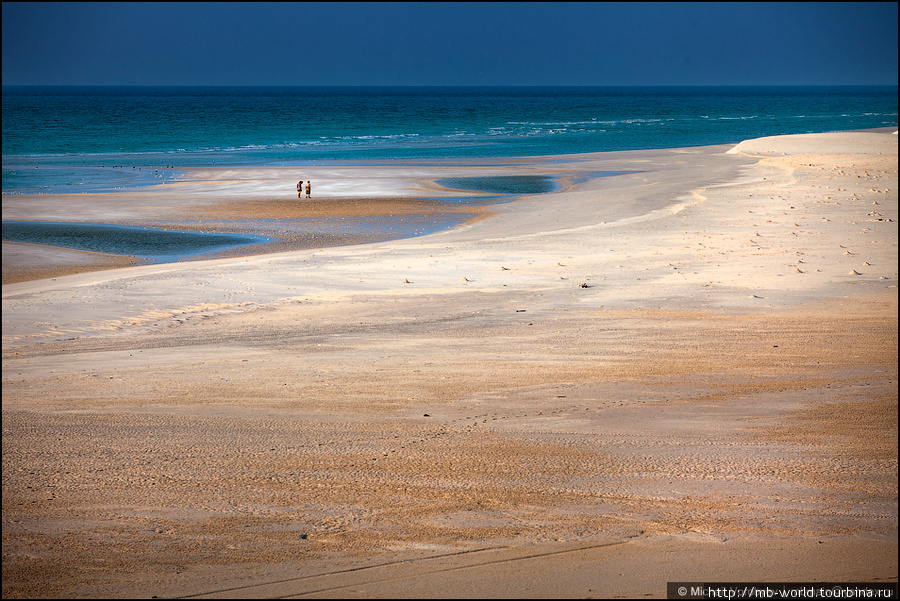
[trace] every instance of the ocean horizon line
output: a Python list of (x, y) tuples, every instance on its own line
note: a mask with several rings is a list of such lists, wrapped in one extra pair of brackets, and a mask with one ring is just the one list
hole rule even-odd
[(329, 85), (314, 85), (198, 84), (2, 84), (2, 89), (78, 89), (213, 89), (222, 90), (237, 89), (284, 90), (288, 89), (305, 90), (321, 89), (326, 90), (364, 89), (381, 90), (530, 90), (638, 90), (642, 89), (653, 90), (729, 89), (742, 90), (779, 89), (900, 89), (897, 84), (701, 84), (669, 85), (645, 84), (623, 85), (357, 85), (351, 84)]

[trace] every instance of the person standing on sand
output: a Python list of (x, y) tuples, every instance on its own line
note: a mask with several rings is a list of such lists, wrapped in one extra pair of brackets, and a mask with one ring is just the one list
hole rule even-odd
[(303, 180), (299, 181), (297, 185), (298, 199), (302, 198), (303, 184)]
[(311, 183), (312, 182), (308, 181), (306, 183), (306, 198), (310, 198), (311, 190)]

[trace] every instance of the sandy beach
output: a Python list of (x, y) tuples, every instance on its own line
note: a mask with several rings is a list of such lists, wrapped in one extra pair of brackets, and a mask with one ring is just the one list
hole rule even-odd
[[(270, 246), (181, 263), (136, 266), (127, 258), (3, 242), (3, 598), (48, 597), (344, 598), (665, 597), (668, 582), (897, 582), (897, 344), (898, 218), (896, 129), (761, 138), (730, 145), (471, 162), (420, 161), (415, 164), (196, 169), (153, 189), (104, 194), (3, 196), (3, 220), (88, 221), (278, 235)], [(469, 192), (441, 188), (438, 178), (545, 174), (557, 178), (560, 190), (472, 208), (440, 202)], [(291, 230), (297, 220), (384, 218), (426, 224), (450, 217), (466, 222), (446, 231), (405, 239), (338, 232), (316, 238)], [(311, 201), (295, 199), (294, 184), (301, 178), (315, 182)]]

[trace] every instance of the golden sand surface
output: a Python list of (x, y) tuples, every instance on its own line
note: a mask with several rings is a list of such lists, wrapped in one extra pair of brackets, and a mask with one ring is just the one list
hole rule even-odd
[(3, 254), (2, 285), (21, 282), (59, 277), (79, 273), (86, 273), (139, 264), (136, 258), (92, 252), (75, 251), (24, 243), (3, 243)]
[[(564, 157), (534, 166), (580, 173), (620, 167), (627, 175), (574, 182), (558, 193), (520, 198), (454, 230), (417, 238), (172, 264), (129, 267), (3, 285), (3, 597), (195, 597), (220, 598), (666, 597), (666, 582), (787, 581), (897, 583), (897, 175), (896, 134), (764, 138), (736, 146)], [(200, 194), (171, 220), (201, 211), (212, 220), (293, 215), (296, 205), (211, 200)], [(388, 205), (371, 195), (362, 205), (335, 194), (334, 212), (380, 211)], [(388, 213), (432, 211), (432, 204), (394, 196)]]

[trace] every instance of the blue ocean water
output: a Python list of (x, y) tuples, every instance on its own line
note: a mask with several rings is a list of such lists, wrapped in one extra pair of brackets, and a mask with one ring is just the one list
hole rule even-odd
[(2, 188), (4, 192), (77, 191), (155, 184), (161, 177), (155, 168), (215, 165), (300, 165), (326, 161), (403, 161), (432, 158), (512, 157), (736, 143), (744, 139), (770, 135), (859, 129), (897, 125), (897, 86), (880, 87), (512, 88), (358, 88), (2, 87)]
[[(744, 139), (780, 134), (809, 133), (897, 126), (898, 86), (857, 87), (533, 88), (368, 88), (10, 87), (2, 87), (2, 189), (4, 193), (99, 192), (155, 185), (175, 176), (179, 167), (301, 165), (347, 162), (407, 163), (427, 159), (453, 160), (550, 155), (739, 143)], [(555, 186), (550, 177), (460, 178), (439, 182), (445, 186), (506, 195), (547, 192)], [(43, 229), (48, 237), (31, 240), (52, 245), (52, 224)], [(124, 245), (120, 254), (142, 254)], [(4, 240), (15, 229), (4, 224)]]

